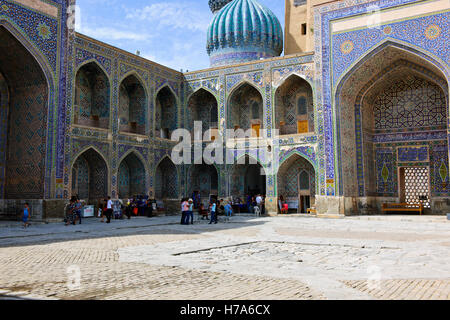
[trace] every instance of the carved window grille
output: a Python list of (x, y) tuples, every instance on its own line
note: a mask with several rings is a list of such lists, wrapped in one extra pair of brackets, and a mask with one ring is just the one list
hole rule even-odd
[(431, 208), (430, 194), (429, 179), (429, 169), (424, 167), (409, 167), (404, 169), (405, 189), (405, 200), (407, 204), (416, 205), (422, 203), (425, 208)]

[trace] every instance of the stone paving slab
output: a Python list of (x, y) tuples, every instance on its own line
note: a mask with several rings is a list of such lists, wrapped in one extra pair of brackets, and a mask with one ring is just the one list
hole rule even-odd
[[(450, 260), (447, 243), (450, 238), (450, 224), (432, 221), (425, 217), (411, 218), (407, 217), (324, 219), (305, 217), (266, 217), (236, 216), (226, 223), (209, 226), (205, 220), (189, 226), (180, 226), (178, 217), (138, 218), (103, 224), (96, 219), (86, 219), (82, 225), (66, 227), (60, 224), (36, 225), (25, 231), (18, 226), (0, 229), (0, 296), (46, 299), (109, 299), (113, 300), (132, 299), (183, 299), (206, 300), (222, 299), (289, 300), (316, 299), (450, 299)], [(75, 288), (70, 286), (74, 272), (80, 274), (80, 286)]]

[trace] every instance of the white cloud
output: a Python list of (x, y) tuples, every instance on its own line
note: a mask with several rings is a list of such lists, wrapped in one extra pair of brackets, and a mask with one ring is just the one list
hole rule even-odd
[(208, 11), (195, 9), (193, 4), (184, 2), (180, 3), (173, 3), (159, 2), (146, 7), (129, 11), (125, 18), (130, 19), (136, 19), (149, 22), (156, 25), (159, 28), (188, 29), (192, 31), (199, 31), (206, 32), (212, 17)]
[(138, 33), (127, 31), (111, 28), (112, 27), (94, 28), (90, 27), (81, 25), (76, 31), (94, 38), (110, 40), (123, 40), (142, 41), (150, 39), (150, 36), (146, 34)]

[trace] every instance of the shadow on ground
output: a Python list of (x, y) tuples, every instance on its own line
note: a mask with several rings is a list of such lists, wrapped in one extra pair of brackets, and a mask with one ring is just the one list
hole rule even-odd
[(158, 217), (147, 218), (145, 217), (136, 217), (129, 220), (112, 220), (110, 224), (100, 222), (99, 218), (91, 218), (83, 219), (83, 224), (74, 226), (66, 226), (62, 223), (40, 224), (33, 225), (27, 229), (22, 228), (19, 222), (14, 226), (0, 228), (0, 248), (13, 247), (22, 247), (72, 241), (105, 238), (124, 237), (134, 235), (158, 235), (165, 234), (181, 235), (185, 234), (190, 235), (203, 234), (211, 232), (244, 228), (262, 225), (266, 223), (264, 217), (259, 218), (252, 216), (239, 215), (227, 220), (226, 217), (220, 216), (218, 224), (209, 224), (209, 221), (200, 219), (195, 216), (194, 225), (180, 225), (180, 216)]

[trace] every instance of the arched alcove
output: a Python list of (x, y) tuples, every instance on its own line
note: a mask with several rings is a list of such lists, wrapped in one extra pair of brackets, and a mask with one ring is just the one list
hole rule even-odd
[(1, 112), (0, 131), (2, 136), (0, 150), (0, 161), (1, 197), (8, 199), (44, 199), (44, 186), (47, 127), (47, 119), (49, 100), (49, 86), (44, 72), (38, 61), (16, 37), (5, 28), (0, 26), (0, 106)]
[(285, 135), (300, 134), (314, 132), (314, 118), (313, 95), (313, 91), (309, 83), (305, 80), (296, 75), (290, 75), (276, 91), (275, 96), (276, 105), (275, 110), (275, 123), (280, 135)]
[(75, 80), (75, 95), (74, 118), (74, 123), (77, 124), (87, 126), (107, 129), (109, 127), (110, 111), (110, 83), (106, 74), (96, 62), (89, 62), (81, 67), (77, 72)]
[(147, 112), (147, 99), (145, 90), (140, 80), (135, 75), (130, 75), (121, 82), (119, 90), (119, 111), (120, 131), (123, 132), (145, 135), (146, 134)]
[(260, 129), (264, 129), (263, 112), (263, 99), (261, 93), (254, 87), (248, 83), (243, 83), (233, 91), (229, 99), (228, 110), (228, 129), (242, 129), (245, 131), (253, 129), (253, 135), (260, 136)]
[(177, 101), (174, 93), (166, 86), (157, 93), (156, 99), (155, 122), (155, 136), (161, 138), (166, 139), (170, 139), (173, 131), (177, 129)]
[(314, 167), (304, 158), (297, 154), (293, 154), (280, 166), (277, 177), (278, 187), (278, 195), (283, 197), (290, 205), (290, 210), (300, 213), (307, 213), (307, 209), (313, 207), (315, 203), (316, 187), (316, 175)]
[(94, 204), (108, 196), (108, 168), (104, 159), (97, 151), (92, 148), (90, 148), (79, 156), (74, 163), (72, 169), (72, 196), (77, 196), (82, 199)]
[(145, 167), (141, 160), (133, 153), (129, 153), (122, 161), (119, 167), (118, 180), (119, 198), (126, 199), (137, 196), (144, 196), (147, 194), (146, 185), (146, 172)]
[(178, 174), (177, 169), (174, 163), (166, 156), (158, 165), (156, 169), (155, 182), (155, 195), (157, 200), (168, 199), (173, 200), (178, 198), (179, 194), (178, 181)]
[(236, 164), (231, 168), (230, 189), (231, 195), (235, 197), (239, 197), (245, 201), (247, 195), (254, 196), (258, 194), (264, 195), (266, 192), (266, 176), (265, 171), (261, 164), (251, 157), (246, 156), (242, 159)]
[(213, 134), (216, 133), (217, 135), (218, 125), (218, 108), (217, 99), (208, 91), (204, 89), (201, 89), (192, 94), (188, 101), (189, 121), (189, 129), (192, 133), (193, 137), (194, 122), (202, 122), (202, 133), (201, 137), (196, 136), (195, 139), (198, 140), (203, 140), (205, 132), (211, 129), (213, 132), (212, 136), (216, 136)]
[[(345, 75), (340, 83), (336, 94), (339, 138), (342, 188), (343, 195), (353, 197), (369, 197), (376, 199), (394, 198), (393, 200), (407, 203), (420, 202), (429, 207), (434, 203), (441, 203), (433, 207), (442, 207), (450, 193), (448, 171), (448, 142), (446, 138), (446, 129), (448, 118), (448, 86), (444, 75), (429, 57), (410, 48), (401, 47), (394, 43), (385, 43), (366, 56)], [(410, 174), (417, 183), (409, 183)]]

